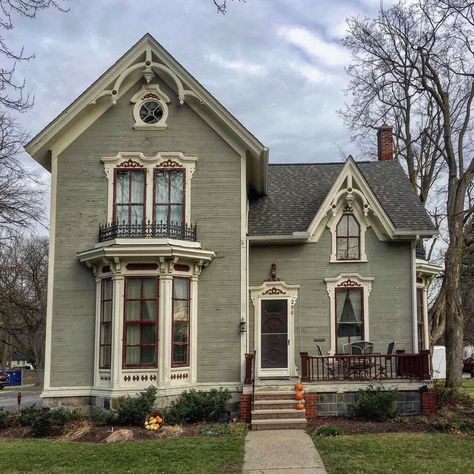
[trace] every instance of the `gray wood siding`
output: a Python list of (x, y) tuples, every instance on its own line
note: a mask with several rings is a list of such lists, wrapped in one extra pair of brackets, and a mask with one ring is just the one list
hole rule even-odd
[[(257, 286), (270, 277), (270, 266), (275, 261), (277, 268), (277, 276), (289, 284), (301, 285), (295, 309), (295, 358), (299, 367), (299, 351), (305, 351), (315, 355), (315, 345), (314, 338), (325, 338), (325, 342), (318, 342), (325, 353), (330, 349), (330, 318), (335, 318), (330, 312), (330, 302), (324, 279), (330, 277), (336, 277), (341, 273), (358, 273), (362, 276), (375, 278), (369, 298), (369, 320), (370, 340), (375, 343), (375, 352), (385, 352), (390, 342), (395, 341), (398, 349), (412, 350), (411, 302), (410, 261), (411, 257), (410, 243), (396, 243), (380, 242), (371, 229), (367, 230), (366, 237), (367, 263), (328, 263), (331, 250), (331, 233), (326, 229), (318, 243), (291, 245), (253, 246), (250, 251), (250, 286)], [(251, 351), (254, 346), (254, 308), (250, 300), (250, 333)]]
[(218, 257), (202, 272), (199, 283), (198, 334), (198, 382), (234, 382), (240, 380), (240, 336), (238, 328), (240, 317), (240, 157), (186, 105), (179, 107), (176, 95), (161, 83), (162, 89), (173, 99), (169, 106), (168, 129), (164, 131), (136, 131), (132, 129), (133, 123), (131, 97), (141, 86), (135, 86), (65, 150), (58, 159), (56, 230), (55, 235), (55, 268), (53, 301), (51, 386), (90, 386), (93, 381), (93, 366), (95, 311), (95, 282), (92, 272), (77, 261), (76, 252), (91, 248), (97, 243), (98, 225), (106, 221), (107, 201), (107, 182), (100, 157), (114, 155), (121, 151), (141, 152), (148, 156), (165, 151), (177, 151), (199, 158), (192, 181), (191, 206), (192, 223), (198, 222), (198, 238), (204, 248), (215, 251)]

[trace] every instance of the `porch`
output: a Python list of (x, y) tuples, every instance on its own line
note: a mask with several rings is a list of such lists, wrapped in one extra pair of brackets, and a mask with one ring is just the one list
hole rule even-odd
[[(421, 381), (430, 379), (430, 354), (428, 350), (424, 350), (419, 353), (374, 354), (342, 354), (322, 356), (309, 355), (308, 352), (300, 352), (301, 381), (305, 383), (328, 382), (375, 382), (405, 380), (410, 381)], [(255, 353), (245, 355), (245, 374), (244, 385), (254, 384), (256, 379), (255, 364)]]

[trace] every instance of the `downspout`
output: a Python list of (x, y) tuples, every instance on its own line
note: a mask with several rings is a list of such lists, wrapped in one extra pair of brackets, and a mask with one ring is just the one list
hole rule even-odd
[(410, 240), (411, 248), (411, 297), (412, 319), (412, 335), (413, 353), (418, 353), (418, 338), (417, 315), (417, 298), (416, 275), (416, 244), (418, 237), (418, 235), (416, 240)]

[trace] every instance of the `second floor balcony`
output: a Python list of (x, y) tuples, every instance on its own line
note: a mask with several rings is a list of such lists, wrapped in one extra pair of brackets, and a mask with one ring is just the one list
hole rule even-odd
[(161, 238), (165, 238), (195, 242), (197, 241), (197, 225), (190, 225), (177, 222), (163, 222), (157, 223), (149, 221), (148, 222), (131, 224), (127, 223), (111, 223), (99, 226), (99, 242), (122, 238), (152, 239)]

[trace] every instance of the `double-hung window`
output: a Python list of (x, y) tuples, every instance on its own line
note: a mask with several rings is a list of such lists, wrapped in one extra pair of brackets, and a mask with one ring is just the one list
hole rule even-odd
[(336, 229), (337, 260), (360, 260), (360, 226), (353, 214), (349, 213), (344, 213), (338, 223)]
[(143, 224), (145, 220), (145, 170), (116, 169), (115, 176), (114, 222), (117, 224), (130, 225)]
[(124, 367), (157, 367), (157, 344), (158, 302), (159, 298), (157, 277), (126, 277), (125, 294), (124, 333)]
[(340, 288), (336, 288), (336, 349), (338, 353), (344, 353), (344, 345), (364, 339), (363, 296), (363, 289), (359, 288), (352, 289)]
[(159, 169), (155, 170), (154, 195), (154, 219), (156, 224), (174, 225), (179, 227), (183, 226), (185, 220), (184, 216), (185, 210), (185, 174), (184, 169)]
[(111, 366), (111, 352), (112, 330), (112, 279), (110, 278), (101, 280), (100, 316), (99, 350), (99, 368), (104, 369), (109, 369)]
[(189, 365), (190, 329), (190, 280), (187, 278), (174, 278), (173, 283), (172, 328), (172, 367), (186, 366)]

